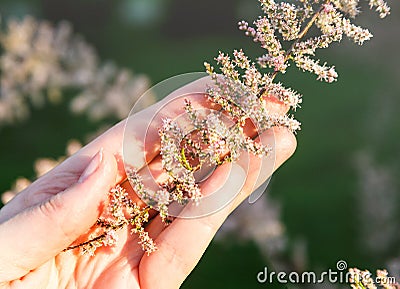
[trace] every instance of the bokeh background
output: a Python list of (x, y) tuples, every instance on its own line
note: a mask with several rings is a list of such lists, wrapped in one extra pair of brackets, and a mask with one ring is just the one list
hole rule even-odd
[[(315, 76), (303, 73), (292, 67), (280, 80), (304, 94), (303, 107), (295, 115), (303, 124), (298, 137), (297, 152), (273, 177), (265, 195), (254, 205), (245, 204), (229, 218), (196, 268), (184, 284), (182, 288), (286, 288), (279, 284), (259, 284), (255, 276), (266, 266), (271, 270), (325, 271), (336, 268), (337, 260), (345, 260), (349, 266), (372, 270), (384, 267), (400, 281), (400, 220), (399, 216), (400, 178), (400, 123), (398, 113), (400, 105), (400, 59), (398, 52), (400, 41), (400, 6), (398, 0), (387, 1), (392, 8), (391, 16), (382, 20), (365, 5), (357, 23), (369, 28), (375, 37), (361, 48), (345, 39), (339, 44), (318, 53), (322, 60), (335, 65), (340, 76), (338, 83), (328, 84), (316, 81)], [(241, 19), (252, 21), (259, 13), (258, 2), (254, 0), (207, 0), (197, 1), (175, 0), (86, 0), (76, 1), (54, 0), (0, 0), (1, 37), (0, 154), (0, 192), (17, 190), (69, 153), (124, 116), (135, 98), (148, 87), (174, 75), (203, 70), (203, 61), (212, 61), (219, 50), (228, 52), (241, 47), (252, 56), (260, 54), (260, 49), (237, 29), (236, 24)], [(66, 39), (51, 47), (63, 53), (52, 56), (62, 58), (64, 74), (50, 61), (33, 56), (35, 65), (42, 60), (46, 65), (33, 68), (28, 65), (24, 68), (44, 77), (35, 78), (19, 66), (23, 60), (10, 57), (26, 29), (46, 19)], [(7, 42), (11, 19), (25, 24), (16, 38)], [(320, 284), (315, 286), (307, 285), (303, 288), (347, 288), (343, 285)], [(66, 33), (69, 28), (62, 21), (69, 22), (74, 32)], [(49, 80), (54, 71), (62, 76)], [(27, 14), (37, 20), (27, 19)]]

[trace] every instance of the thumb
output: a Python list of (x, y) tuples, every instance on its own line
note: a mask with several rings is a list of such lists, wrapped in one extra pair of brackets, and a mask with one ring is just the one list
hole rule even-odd
[(58, 254), (92, 226), (101, 213), (102, 202), (106, 199), (108, 190), (115, 184), (117, 169), (116, 161), (113, 155), (100, 150), (92, 159), (75, 185), (55, 195), (48, 200), (36, 206), (27, 209), (0, 225), (0, 247), (3, 252), (0, 257), (0, 282), (14, 280), (20, 278)]

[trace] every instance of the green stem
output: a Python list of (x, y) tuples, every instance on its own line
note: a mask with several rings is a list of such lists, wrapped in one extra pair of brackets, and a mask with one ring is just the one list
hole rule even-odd
[(189, 162), (188, 161), (185, 154), (185, 149), (186, 148), (182, 147), (181, 152), (181, 163), (187, 170), (192, 171), (193, 171), (193, 169)]

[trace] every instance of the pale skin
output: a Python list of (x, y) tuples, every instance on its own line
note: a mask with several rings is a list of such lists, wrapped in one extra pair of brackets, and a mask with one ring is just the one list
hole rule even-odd
[[(119, 240), (114, 247), (103, 247), (97, 251), (95, 256), (80, 255), (79, 250), (62, 251), (91, 228), (105, 206), (109, 189), (119, 183), (126, 177), (121, 156), (124, 123), (121, 122), (66, 160), (60, 165), (39, 179), (18, 195), (0, 211), (0, 288), (178, 288), (190, 273), (198, 262), (217, 231), (227, 217), (251, 192), (259, 183), (263, 181), (292, 155), (296, 146), (296, 138), (286, 128), (275, 128), (265, 132), (259, 136), (265, 142), (275, 142), (275, 161), (272, 169), (260, 172), (261, 160), (257, 157), (250, 157), (250, 171), (245, 172), (240, 166), (240, 161), (231, 168), (231, 164), (221, 165), (201, 186), (202, 192), (207, 195), (219, 189), (229, 190), (229, 183), (240, 180), (244, 182), (241, 191), (233, 201), (215, 213), (202, 218), (188, 219), (176, 218), (171, 225), (165, 226), (158, 215), (153, 213), (152, 218), (146, 229), (157, 245), (158, 250), (150, 255), (145, 254), (137, 242), (137, 237), (131, 234), (127, 228), (118, 231)], [(147, 140), (157, 137), (157, 127), (161, 124), (156, 120), (147, 132), (140, 129), (142, 124), (150, 119), (162, 102), (139, 113), (138, 119), (137, 142), (133, 146), (146, 151), (146, 157), (134, 164), (139, 168), (145, 165), (147, 161), (152, 160), (148, 165), (152, 167), (159, 161), (157, 145), (145, 148), (139, 140), (144, 138), (145, 132)], [(208, 79), (203, 79), (178, 90), (176, 94), (191, 93), (195, 91), (203, 91)], [(182, 112), (184, 106), (175, 104), (162, 109), (163, 113), (172, 117)], [(270, 100), (268, 104), (274, 112), (283, 113), (288, 109), (281, 102)], [(198, 95), (189, 96), (198, 105), (205, 105)], [(227, 177), (231, 179), (224, 183)], [(167, 96), (167, 100), (174, 96)]]

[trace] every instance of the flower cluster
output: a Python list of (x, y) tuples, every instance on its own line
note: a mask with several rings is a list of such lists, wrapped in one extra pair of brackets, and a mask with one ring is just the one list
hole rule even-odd
[(390, 14), (390, 8), (385, 1), (381, 0), (369, 0), (369, 4), (370, 8), (371, 9), (375, 8), (381, 18), (383, 18)]
[(138, 235), (138, 241), (144, 251), (149, 254), (155, 251), (156, 247), (153, 241), (144, 229), (144, 224), (148, 223), (149, 213), (149, 207), (142, 208), (131, 200), (123, 187), (118, 185), (110, 190), (110, 202), (108, 206), (108, 212), (104, 212), (101, 218), (97, 220), (97, 223), (93, 231), (88, 238), (88, 241), (68, 247), (66, 250), (80, 248), (82, 253), (85, 254), (94, 255), (97, 248), (104, 246), (114, 246), (118, 239), (117, 231), (129, 225), (132, 226), (131, 232)]
[[(255, 27), (250, 26), (248, 22), (244, 21), (239, 22), (239, 29), (245, 31), (246, 35), (252, 37), (254, 41), (260, 43), (261, 47), (268, 52), (256, 59), (260, 68), (271, 68), (274, 73), (256, 73), (255, 63), (250, 62), (243, 52), (234, 52), (235, 59), (230, 61), (228, 56), (220, 53), (216, 60), (221, 67), (221, 71), (223, 75), (245, 85), (254, 93), (262, 91), (270, 91), (270, 85), (278, 72), (285, 72), (291, 60), (298, 67), (304, 71), (308, 71), (317, 75), (317, 79), (331, 83), (337, 80), (338, 75), (333, 66), (329, 66), (325, 63), (321, 64), (319, 60), (313, 58), (317, 49), (326, 48), (333, 42), (340, 42), (344, 35), (361, 45), (373, 36), (368, 30), (353, 24), (349, 18), (353, 18), (359, 14), (359, 0), (331, 0), (322, 1), (307, 0), (295, 1), (298, 5), (285, 2), (277, 2), (273, 0), (260, 0), (261, 5), (264, 15), (254, 22)], [(390, 13), (390, 9), (383, 0), (369, 0), (370, 8), (376, 8), (382, 18)], [(306, 38), (307, 31), (314, 25), (322, 32), (320, 36)], [(258, 91), (254, 91), (256, 82), (263, 88)], [(290, 46), (285, 50), (285, 42), (292, 42)], [(250, 85), (248, 74), (254, 82)], [(242, 75), (237, 69), (244, 69)], [(207, 63), (207, 70), (211, 72)]]
[[(76, 140), (72, 139), (67, 143), (66, 150), (66, 155), (58, 158), (59, 159), (47, 158), (40, 158), (36, 160), (34, 164), (34, 168), (35, 176), (38, 178), (48, 172), (59, 164), (67, 157), (71, 156), (81, 148), (82, 144)], [(1, 200), (3, 204), (7, 203), (12, 199), (20, 192), (29, 186), (32, 182), (28, 179), (23, 177), (19, 177), (14, 183), (11, 189), (2, 193), (1, 196)]]
[(349, 270), (350, 276), (350, 280), (351, 288), (356, 289), (376, 289), (380, 288), (389, 289), (396, 289), (400, 288), (400, 284), (396, 283), (395, 278), (389, 276), (387, 270), (376, 270), (376, 278), (373, 278), (373, 275), (367, 270), (363, 271), (357, 268), (350, 268)]
[[(163, 220), (169, 222), (168, 206), (173, 203), (184, 205), (191, 201), (198, 205), (202, 196), (195, 173), (205, 165), (216, 166), (237, 160), (243, 151), (247, 151), (259, 156), (268, 155), (272, 149), (245, 135), (243, 128), (244, 122), (249, 116), (245, 114), (245, 109), (230, 114), (238, 121), (234, 122), (223, 116), (223, 112), (230, 111), (226, 109), (206, 113), (202, 113), (194, 109), (190, 101), (186, 98), (185, 103), (186, 116), (191, 130), (186, 132), (177, 120), (165, 119), (162, 127), (159, 131), (161, 142), (160, 154), (162, 158), (162, 166), (166, 176), (162, 177), (163, 181), (158, 183), (159, 189), (154, 192), (144, 186), (140, 173), (132, 169), (128, 172), (128, 177), (135, 191), (147, 204), (158, 210)], [(239, 121), (238, 116), (244, 119)], [(277, 117), (274, 121), (279, 122)]]

